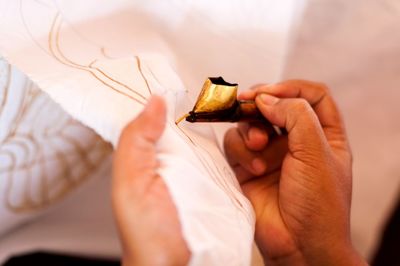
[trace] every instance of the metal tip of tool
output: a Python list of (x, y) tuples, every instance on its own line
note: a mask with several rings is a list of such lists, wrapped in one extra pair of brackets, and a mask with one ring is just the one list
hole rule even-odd
[(175, 121), (176, 126), (177, 125), (186, 118), (190, 116), (190, 114), (186, 114), (184, 115)]

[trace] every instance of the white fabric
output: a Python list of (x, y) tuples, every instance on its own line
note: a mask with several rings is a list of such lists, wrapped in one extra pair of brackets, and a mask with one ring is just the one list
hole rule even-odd
[(167, 129), (159, 144), (159, 152), (163, 167), (159, 170), (166, 183), (177, 207), (185, 238), (192, 253), (191, 265), (248, 265), (250, 261), (251, 242), (253, 237), (254, 219), (251, 206), (241, 193), (238, 185), (218, 146), (211, 127), (207, 125), (191, 125), (184, 123), (178, 127), (173, 124), (176, 118), (191, 109), (204, 79), (209, 76), (222, 75), (229, 81), (238, 82), (243, 88), (258, 81), (275, 81), (279, 79), (292, 26), (297, 19), (303, 6), (303, 1), (233, 1), (206, 2), (202, 1), (75, 1), (4, 1), (0, 2), (0, 53), (11, 63), (18, 67), (55, 101), (75, 118), (92, 128), (105, 139), (115, 145), (123, 127), (140, 112), (150, 94), (161, 94), (167, 99), (169, 113)]
[(96, 175), (97, 168), (108, 158), (112, 150), (110, 145), (106, 143), (91, 130), (72, 118), (63, 110), (45, 93), (38, 88), (22, 73), (0, 58), (0, 198), (0, 235), (16, 225), (26, 220), (37, 216), (68, 195), (85, 181)]

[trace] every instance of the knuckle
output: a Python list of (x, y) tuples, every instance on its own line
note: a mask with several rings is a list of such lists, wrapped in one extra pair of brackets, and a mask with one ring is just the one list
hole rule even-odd
[(315, 88), (320, 91), (324, 93), (325, 94), (331, 93), (330, 92), (329, 86), (326, 83), (322, 82), (315, 82)]
[(330, 90), (328, 85), (326, 83), (319, 81), (312, 81), (300, 79), (295, 79), (287, 81), (292, 84), (297, 84), (301, 87), (307, 87), (320, 92), (322, 94), (328, 94)]
[(297, 98), (299, 99), (295, 99), (293, 105), (293, 109), (295, 112), (304, 113), (309, 112), (311, 110), (311, 106), (310, 105), (306, 100), (302, 98)]

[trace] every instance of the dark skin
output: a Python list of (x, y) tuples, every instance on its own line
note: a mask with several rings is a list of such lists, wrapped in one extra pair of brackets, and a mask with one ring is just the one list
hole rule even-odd
[[(256, 214), (256, 224), (255, 239), (267, 265), (366, 265), (353, 247), (350, 239), (351, 171), (352, 159), (343, 123), (335, 103), (328, 90), (323, 84), (299, 80), (292, 80), (273, 85), (260, 85), (240, 96), (241, 99), (254, 100), (262, 114), (272, 123), (287, 130), (288, 135), (270, 139), (262, 124), (240, 124), (226, 133), (224, 145), (228, 161), (235, 172), (244, 193), (252, 203)], [(125, 129), (116, 152), (114, 163), (113, 203), (124, 252), (123, 261), (125, 265), (184, 265), (188, 263), (190, 256), (189, 250), (182, 236), (176, 209), (163, 180), (156, 174), (157, 164), (155, 150), (155, 144), (162, 133), (165, 121), (165, 107), (161, 99), (157, 98), (151, 102), (142, 115), (134, 121)], [(150, 163), (143, 165), (137, 163), (145, 155)], [(158, 224), (162, 216), (165, 221), (164, 227)], [(155, 110), (160, 116), (149, 116)]]

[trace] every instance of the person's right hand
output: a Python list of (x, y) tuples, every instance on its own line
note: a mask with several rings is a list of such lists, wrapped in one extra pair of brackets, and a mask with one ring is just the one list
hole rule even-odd
[(255, 99), (258, 108), (271, 123), (287, 130), (288, 135), (270, 139), (261, 125), (242, 124), (226, 133), (224, 144), (227, 158), (234, 170), (245, 194), (253, 205), (256, 215), (256, 227), (255, 238), (266, 263), (280, 265), (359, 265), (364, 263), (352, 246), (350, 235), (350, 212), (352, 183), (352, 157), (342, 120), (335, 103), (324, 85), (308, 81), (294, 80), (272, 85), (260, 85), (253, 90), (242, 94), (241, 98), (247, 100)]

